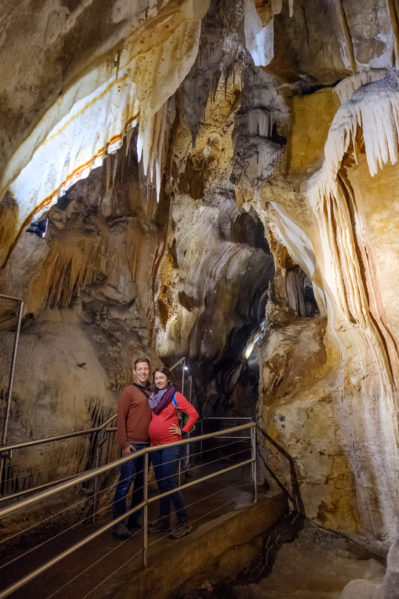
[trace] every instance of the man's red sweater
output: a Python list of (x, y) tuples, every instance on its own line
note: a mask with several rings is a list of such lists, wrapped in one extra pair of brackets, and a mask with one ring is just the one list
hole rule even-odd
[(134, 385), (130, 385), (121, 392), (118, 402), (117, 417), (117, 437), (119, 445), (123, 449), (130, 443), (148, 441), (148, 429), (151, 417), (151, 410), (149, 406), (147, 397), (145, 393), (146, 389), (140, 386), (140, 388)]

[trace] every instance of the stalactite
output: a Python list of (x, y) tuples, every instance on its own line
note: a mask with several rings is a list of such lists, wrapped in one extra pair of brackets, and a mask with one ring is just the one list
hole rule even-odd
[(111, 169), (111, 156), (109, 156), (105, 161), (105, 193), (108, 194), (110, 188), (110, 184), (111, 174), (110, 175)]
[(87, 237), (79, 240), (77, 244), (60, 242), (53, 244), (51, 253), (46, 260), (43, 269), (45, 275), (41, 275), (40, 290), (36, 292), (47, 293), (47, 302), (50, 307), (65, 308), (71, 306), (75, 298), (79, 296), (82, 289), (96, 280), (101, 262), (101, 255), (102, 243), (99, 237), (93, 238)]
[(149, 177), (150, 181), (155, 183), (157, 197), (157, 201), (159, 201), (161, 186), (161, 180), (165, 156), (167, 131), (166, 123), (167, 119), (167, 102), (152, 118), (145, 122), (140, 123), (139, 132), (137, 139), (137, 150), (138, 160), (143, 162), (143, 171), (144, 175)]
[[(355, 153), (356, 145), (356, 134), (358, 127), (362, 127), (367, 161), (371, 176), (375, 175), (378, 169), (390, 160), (393, 165), (398, 159), (399, 141), (399, 73), (394, 73), (378, 81), (368, 84), (354, 93), (351, 100), (342, 105), (336, 114), (332, 123), (324, 150), (325, 158), (322, 168), (313, 178), (308, 191), (310, 200), (317, 215), (326, 225), (323, 235), (331, 241), (329, 252), (326, 253), (325, 278), (337, 301), (341, 313), (345, 320), (358, 322), (363, 327), (373, 330), (373, 326), (364, 319), (367, 312), (367, 302), (362, 291), (356, 288), (362, 279), (355, 251), (349, 257), (344, 253), (354, 246), (351, 232), (352, 228), (350, 218), (342, 213), (345, 200), (339, 176), (339, 170), (344, 156), (351, 146)], [(347, 237), (339, 238), (341, 234)]]
[(337, 94), (340, 99), (341, 103), (347, 102), (352, 96), (355, 91), (364, 85), (383, 78), (387, 75), (387, 69), (363, 69), (358, 72), (341, 80), (334, 88)]
[(115, 184), (115, 180), (118, 167), (118, 154), (115, 154), (112, 159), (113, 160), (112, 171), (112, 189), (114, 189)]
[[(154, 118), (158, 127), (156, 114), (176, 90), (190, 70), (197, 54), (201, 21), (209, 6), (209, 0), (198, 2), (183, 0), (172, 10), (162, 8), (147, 28), (141, 28), (128, 39), (117, 55), (117, 76), (115, 76), (114, 54), (105, 57), (102, 63), (86, 73), (59, 98), (43, 117), (34, 130), (14, 155), (0, 177), (0, 199), (10, 189), (18, 205), (18, 221), (9, 244), (3, 244), (0, 264), (7, 259), (20, 234), (34, 217), (54, 204), (74, 183), (88, 176), (91, 170), (101, 165), (108, 154), (116, 152), (122, 145), (124, 136), (143, 119), (142, 136), (150, 145), (153, 141)], [(160, 129), (154, 148), (145, 148), (144, 156), (146, 172), (150, 161), (153, 172), (157, 171), (158, 196), (160, 183), (159, 164), (155, 156), (156, 148), (162, 152), (161, 133)], [(177, 56), (176, 48), (180, 49)]]
[(288, 269), (286, 273), (285, 282), (288, 304), (294, 311), (297, 316), (304, 317), (306, 316), (305, 302), (304, 297), (304, 287), (305, 273), (296, 265), (295, 267)]
[(382, 166), (389, 161), (393, 164), (398, 160), (399, 126), (399, 72), (395, 71), (384, 78), (358, 89), (352, 96), (351, 100), (342, 105), (336, 114), (332, 122), (324, 150), (325, 158), (322, 168), (311, 180), (309, 186), (310, 194), (315, 204), (335, 189), (337, 174), (342, 160), (350, 145), (356, 149), (355, 137), (358, 126), (362, 127), (367, 161), (371, 176), (375, 175)]

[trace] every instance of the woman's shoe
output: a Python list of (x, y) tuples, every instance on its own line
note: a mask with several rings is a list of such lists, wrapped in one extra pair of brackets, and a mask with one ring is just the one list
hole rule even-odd
[(148, 533), (150, 534), (154, 534), (162, 532), (170, 532), (171, 530), (170, 518), (168, 517), (162, 517), (157, 520), (153, 522), (148, 525)]
[(192, 527), (188, 522), (187, 520), (182, 520), (177, 522), (177, 523), (171, 532), (169, 536), (172, 538), (180, 538), (190, 533), (192, 529)]
[(127, 526), (128, 530), (132, 532), (140, 530), (143, 526), (141, 522), (141, 521), (138, 520), (133, 518), (129, 518), (128, 521)]
[(124, 540), (130, 537), (132, 533), (131, 532), (126, 526), (124, 522), (122, 521), (115, 524), (112, 531), (114, 536), (119, 539)]

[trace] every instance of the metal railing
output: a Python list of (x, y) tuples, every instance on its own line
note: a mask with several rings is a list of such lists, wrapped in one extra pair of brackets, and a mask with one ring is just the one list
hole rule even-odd
[(292, 504), (295, 511), (302, 514), (305, 514), (305, 509), (300, 490), (300, 486), (296, 475), (295, 462), (291, 455), (264, 430), (258, 425), (256, 427), (257, 430), (269, 444), (273, 446), (286, 461), (289, 466), (289, 473), (291, 490), (290, 492), (273, 471), (268, 462), (263, 459), (262, 454), (260, 454), (264, 465), (266, 469), (282, 491), (283, 491)]
[[(115, 427), (109, 428), (106, 432), (105, 429), (115, 418), (117, 414), (114, 414), (103, 423), (97, 427), (58, 435), (24, 442), (17, 443), (2, 447), (0, 447), (0, 454), (2, 457), (5, 453), (6, 457), (11, 457), (13, 451), (18, 449), (27, 448), (35, 446), (71, 438), (88, 435), (99, 434), (103, 433), (103, 436), (110, 432), (114, 431)], [(40, 490), (56, 484), (74, 478), (79, 475), (74, 474), (61, 480), (52, 481), (13, 493), (13, 494), (0, 497), (0, 503), (6, 501), (15, 499), (32, 492), (36, 492)], [(103, 442), (100, 436), (95, 440), (95, 452)], [(97, 462), (96, 467), (99, 465)]]
[[(217, 422), (236, 421), (240, 422), (244, 421), (248, 422), (252, 422), (252, 417), (240, 417), (236, 416), (228, 417), (214, 417), (208, 416), (201, 418), (200, 423), (200, 436), (204, 435), (204, 425), (208, 422)], [(200, 445), (200, 455), (203, 451), (203, 442), (201, 438)], [(230, 438), (225, 432), (224, 435), (219, 438), (224, 439)], [(244, 439), (247, 437), (240, 437)]]
[(97, 477), (133, 459), (144, 456), (144, 497), (142, 502), (136, 506), (128, 510), (122, 515), (112, 520), (84, 538), (74, 544), (0, 592), (0, 599), (4, 599), (63, 559), (88, 543), (135, 512), (143, 509), (144, 513), (143, 534), (143, 566), (148, 567), (148, 508), (150, 504), (179, 490), (183, 490), (246, 465), (251, 465), (251, 476), (253, 492), (253, 503), (257, 503), (257, 487), (256, 468), (257, 464), (256, 431), (256, 426), (253, 421), (242, 425), (202, 435), (198, 437), (185, 439), (175, 443), (163, 444), (162, 449), (178, 446), (184, 446), (191, 443), (248, 430), (250, 431), (250, 458), (242, 460), (236, 463), (180, 485), (174, 489), (149, 497), (148, 493), (149, 479), (149, 457), (152, 451), (159, 450), (159, 446), (151, 447), (140, 450), (129, 456), (114, 461), (108, 464), (79, 475), (52, 488), (43, 491), (34, 496), (22, 500), (16, 503), (0, 509), (0, 519), (5, 517), (64, 491), (76, 485)]

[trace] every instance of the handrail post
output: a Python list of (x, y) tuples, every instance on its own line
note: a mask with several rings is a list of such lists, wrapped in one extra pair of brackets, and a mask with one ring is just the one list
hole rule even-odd
[[(20, 303), (19, 304), (17, 327), (15, 335), (10, 369), (8, 386), (5, 411), (1, 441), (1, 446), (5, 446), (7, 437), (9, 419), (11, 407), (12, 394), (17, 351), (19, 340), (24, 303), (22, 299), (16, 298), (2, 294), (0, 294), (1, 299), (2, 298), (13, 300)], [(2, 487), (3, 473), (7, 459), (7, 455), (2, 455), (0, 459), (0, 493)]]
[(201, 438), (200, 443), (200, 454), (202, 460), (203, 446), (203, 441), (202, 437), (203, 433), (203, 424), (204, 420), (205, 419), (201, 418), (200, 423), (200, 434)]
[[(98, 477), (94, 477), (93, 494), (93, 505), (92, 522), (95, 522), (96, 516), (97, 507), (98, 499)], [(100, 433), (97, 432), (95, 435), (94, 445), (95, 457), (95, 468), (99, 467), (100, 458), (99, 443), (99, 439)]]
[(184, 396), (185, 375), (185, 362), (186, 364), (185, 358), (182, 363), (182, 368), (181, 383), (182, 391), (181, 391)]
[(256, 504), (257, 502), (257, 455), (256, 434), (256, 430), (255, 426), (251, 426), (251, 458), (253, 459), (252, 466), (252, 472), (253, 494), (253, 503)]
[(149, 461), (148, 456), (150, 455), (146, 452), (144, 456), (144, 499), (145, 505), (144, 504), (143, 524), (143, 563), (144, 567), (148, 567), (148, 479)]
[(193, 381), (193, 377), (191, 373), (189, 376), (189, 384), (190, 382), (189, 391), (189, 400), (191, 404), (192, 402), (192, 393)]
[[(191, 444), (189, 442), (185, 447), (185, 454), (186, 452), (185, 461), (185, 467), (186, 475), (187, 477), (190, 469), (190, 448)], [(187, 433), (187, 437), (190, 438), (190, 433)]]

